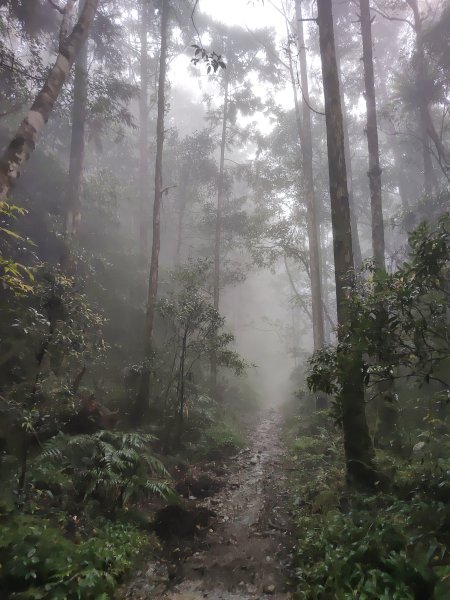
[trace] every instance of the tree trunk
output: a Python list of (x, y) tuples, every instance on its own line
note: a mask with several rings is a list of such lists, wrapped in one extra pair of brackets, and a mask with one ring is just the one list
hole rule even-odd
[(149, 240), (148, 241), (149, 227), (149, 181), (148, 174), (149, 170), (148, 151), (148, 132), (149, 104), (148, 99), (149, 79), (148, 41), (147, 37), (149, 22), (149, 4), (148, 0), (142, 0), (141, 5), (140, 40), (140, 87), (139, 110), (139, 210), (140, 217), (139, 220), (139, 240), (140, 254), (143, 258), (148, 256)]
[[(427, 102), (421, 90), (419, 90), (419, 106), (418, 104), (422, 146), (422, 150), (424, 169), (424, 193), (429, 196), (433, 193), (435, 186), (435, 176), (431, 156), (428, 126), (430, 122), (433, 128)], [(406, 0), (413, 13), (416, 38), (416, 75), (417, 79), (416, 83), (419, 89), (424, 84), (426, 76), (425, 55), (423, 41), (423, 33), (422, 22), (418, 6), (417, 0)]]
[(178, 399), (177, 434), (176, 446), (180, 447), (183, 433), (184, 418), (185, 400), (185, 365), (187, 345), (188, 327), (186, 327), (183, 335), (179, 370), (179, 374), (177, 394)]
[[(353, 176), (351, 154), (350, 148), (349, 129), (348, 118), (345, 106), (345, 98), (343, 98), (343, 108), (342, 112), (343, 122), (344, 146), (346, 167), (347, 180), (351, 225), (353, 252), (354, 263), (355, 269), (360, 269), (362, 262), (362, 256), (359, 237), (356, 214), (353, 185)], [(339, 47), (336, 47), (336, 56), (340, 89), (343, 89), (342, 80), (342, 74)]]
[(220, 281), (221, 277), (220, 273), (221, 243), (221, 234), (224, 196), (224, 167), (226, 144), (228, 114), (229, 94), (229, 84), (227, 75), (225, 75), (225, 86), (223, 110), (223, 114), (222, 131), (220, 153), (219, 176), (218, 184), (217, 211), (215, 229), (214, 267), (214, 278), (213, 289), (214, 307), (218, 312), (220, 299)]
[[(85, 139), (87, 108), (88, 78), (88, 49), (86, 40), (77, 56), (75, 64), (74, 93), (72, 116), (71, 145), (70, 156), (69, 175), (65, 229), (66, 238), (71, 238), (76, 234), (81, 218), (81, 202), (85, 145)], [(80, 17), (85, 3), (80, 2), (79, 11)]]
[(181, 250), (183, 239), (183, 234), (184, 220), (186, 211), (187, 201), (186, 197), (187, 189), (187, 185), (186, 181), (188, 176), (184, 170), (183, 175), (182, 182), (183, 182), (179, 204), (178, 220), (177, 231), (177, 237), (175, 257), (175, 264), (178, 265), (181, 263)]
[(162, 175), (164, 140), (165, 108), (165, 89), (167, 65), (168, 27), (169, 2), (165, 0), (162, 4), (161, 17), (161, 40), (159, 66), (158, 87), (156, 145), (154, 202), (153, 207), (153, 233), (149, 280), (145, 330), (144, 363), (139, 391), (134, 412), (133, 419), (136, 423), (142, 421), (148, 415), (151, 369), (150, 365), (153, 351), (153, 336), (155, 309), (158, 287), (159, 260), (161, 241), (160, 237), (162, 189)]
[(303, 99), (302, 103), (303, 127), (303, 138), (301, 142), (303, 170), (307, 208), (307, 222), (309, 245), (310, 269), (312, 304), (314, 351), (322, 348), (325, 342), (321, 271), (320, 242), (320, 235), (316, 196), (314, 186), (311, 117), (309, 105), (309, 93), (308, 70), (303, 28), (301, 0), (296, 0), (297, 39), (300, 64), (301, 82)]
[[(341, 337), (348, 321), (347, 300), (347, 286), (349, 273), (353, 268), (352, 240), (345, 158), (342, 113), (335, 48), (332, 9), (332, 0), (317, 0), (318, 20), (326, 119), (330, 191), (338, 323)], [(340, 357), (345, 374), (343, 379), (341, 395), (345, 453), (348, 479), (357, 484), (374, 485), (375, 471), (373, 465), (373, 449), (366, 418), (361, 354), (359, 349), (350, 346), (350, 350)]]
[(0, 162), (0, 201), (6, 201), (19, 175), (23, 166), (35, 148), (37, 140), (49, 117), (66, 79), (80, 50), (86, 42), (97, 8), (98, 0), (87, 0), (77, 23), (68, 37), (61, 43), (59, 53), (56, 61), (49, 73), (43, 87), (36, 97), (31, 109), (21, 124)]
[[(224, 168), (227, 130), (229, 95), (229, 83), (228, 76), (226, 73), (225, 78), (225, 89), (224, 94), (222, 130), (220, 153), (217, 205), (217, 211), (215, 227), (214, 266), (213, 293), (213, 303), (215, 310), (219, 311), (221, 275), (221, 238), (224, 192)], [(217, 357), (214, 352), (211, 357), (211, 381), (212, 395), (217, 397)]]
[(360, 0), (360, 14), (363, 55), (366, 108), (367, 112), (367, 126), (366, 130), (369, 156), (369, 169), (368, 173), (370, 190), (372, 226), (372, 249), (376, 268), (385, 269), (385, 254), (384, 227), (382, 205), (381, 171), (380, 164), (375, 89), (372, 34), (370, 4), (370, 0)]
[(162, 190), (162, 175), (163, 161), (165, 114), (165, 92), (167, 61), (168, 16), (169, 8), (168, 1), (162, 2), (161, 23), (161, 42), (158, 87), (157, 119), (155, 173), (155, 183), (153, 213), (153, 234), (149, 282), (146, 330), (147, 342), (151, 347), (152, 342), (154, 319), (154, 305), (156, 300), (158, 287), (159, 262), (160, 246), (161, 242), (160, 237), (161, 212)]

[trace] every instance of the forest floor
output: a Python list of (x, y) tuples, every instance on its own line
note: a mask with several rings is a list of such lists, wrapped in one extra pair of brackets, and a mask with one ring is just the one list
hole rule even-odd
[(198, 514), (206, 514), (208, 518), (196, 527), (195, 535), (188, 541), (182, 536), (172, 535), (164, 544), (161, 558), (144, 566), (122, 595), (123, 599), (194, 600), (208, 598), (212, 600), (236, 600), (265, 599), (283, 600), (289, 598), (287, 584), (291, 560), (292, 541), (289, 536), (290, 525), (285, 458), (286, 452), (281, 439), (282, 417), (278, 411), (271, 410), (258, 415), (248, 433), (248, 446), (226, 463), (226, 476), (222, 478), (223, 487), (216, 493), (202, 500), (191, 498), (186, 501), (184, 507)]

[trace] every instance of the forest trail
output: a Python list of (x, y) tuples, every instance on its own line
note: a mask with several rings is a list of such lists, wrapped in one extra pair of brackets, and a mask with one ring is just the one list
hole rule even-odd
[(291, 559), (289, 555), (289, 521), (287, 504), (286, 477), (283, 467), (284, 449), (280, 438), (281, 430), (281, 417), (278, 411), (272, 410), (262, 414), (249, 434), (249, 447), (241, 451), (233, 458), (229, 476), (224, 487), (219, 493), (195, 504), (215, 512), (205, 536), (191, 554), (180, 559), (177, 566), (177, 574), (172, 585), (161, 583), (167, 572), (167, 567), (153, 564), (126, 594), (127, 599), (154, 598), (160, 600), (196, 600), (206, 598), (214, 600), (237, 600), (266, 599), (283, 600), (289, 597), (285, 590)]

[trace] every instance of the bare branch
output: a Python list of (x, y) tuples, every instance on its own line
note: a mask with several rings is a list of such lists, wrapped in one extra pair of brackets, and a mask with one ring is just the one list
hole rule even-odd
[(62, 15), (64, 15), (64, 9), (59, 6), (55, 1), (56, 0), (47, 0), (50, 5)]
[(389, 21), (400, 22), (408, 24), (414, 31), (415, 27), (413, 23), (409, 20), (407, 18), (399, 17), (393, 15), (389, 15), (383, 11), (378, 8), (371, 6), (371, 11), (372, 11), (378, 14), (384, 18)]

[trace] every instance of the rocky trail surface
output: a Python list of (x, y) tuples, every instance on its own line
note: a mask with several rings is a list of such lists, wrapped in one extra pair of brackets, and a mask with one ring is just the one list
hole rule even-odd
[(123, 598), (135, 600), (149, 598), (160, 600), (196, 600), (207, 598), (214, 600), (246, 600), (265, 599), (284, 600), (290, 597), (286, 589), (291, 561), (289, 531), (289, 511), (287, 493), (287, 477), (284, 470), (283, 457), (284, 452), (281, 440), (281, 416), (273, 410), (264, 413), (258, 418), (249, 434), (250, 445), (231, 459), (229, 470), (220, 491), (203, 500), (189, 499), (186, 503), (208, 519), (196, 527), (199, 533), (194, 544), (186, 544), (184, 539), (172, 539), (166, 550), (165, 558), (147, 565), (129, 586)]

